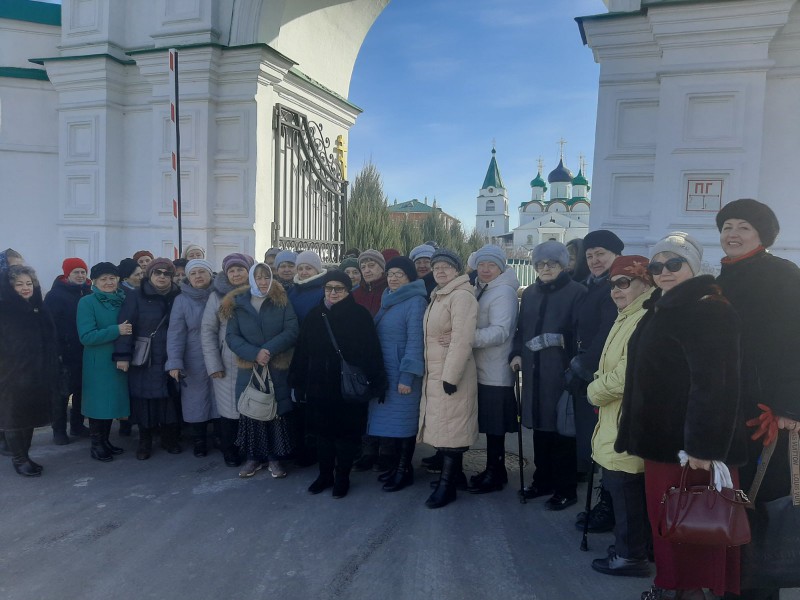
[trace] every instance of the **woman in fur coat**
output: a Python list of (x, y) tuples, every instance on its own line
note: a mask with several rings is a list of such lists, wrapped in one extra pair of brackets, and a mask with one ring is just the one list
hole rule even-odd
[(33, 268), (17, 265), (9, 268), (0, 279), (0, 427), (3, 431), (12, 457), (12, 465), (17, 473), (24, 476), (40, 476), (43, 468), (28, 456), (34, 428), (50, 424), (51, 404), (58, 394), (59, 364), (56, 331), (52, 318), (43, 303), (40, 285)]
[(329, 270), (324, 278), (324, 300), (309, 312), (303, 323), (291, 367), (291, 380), (297, 402), (306, 404), (309, 432), (316, 437), (319, 463), (319, 476), (308, 488), (309, 493), (318, 494), (331, 487), (333, 498), (342, 498), (347, 495), (350, 485), (349, 475), (367, 423), (367, 403), (344, 402), (341, 393), (341, 362), (332, 342), (325, 322), (329, 325), (345, 360), (362, 369), (370, 383), (370, 388), (374, 397), (381, 397), (386, 391), (386, 378), (380, 344), (371, 315), (364, 307), (356, 304), (350, 292), (352, 283), (346, 274), (337, 270)]
[(739, 427), (739, 391), (740, 329), (738, 316), (714, 283), (713, 277), (699, 274), (703, 247), (688, 234), (674, 231), (656, 244), (648, 268), (658, 288), (643, 306), (647, 310), (633, 334), (629, 345), (622, 407), (615, 450), (644, 458), (646, 498), (651, 527), (657, 572), (653, 588), (642, 596), (643, 600), (678, 598), (685, 600), (705, 599), (702, 588), (710, 588), (715, 595), (739, 592), (739, 548), (674, 544), (657, 535), (660, 501), (666, 489), (679, 485), (683, 469), (678, 455), (683, 451), (690, 468), (687, 480), (688, 485), (707, 485), (712, 460), (722, 461), (730, 466), (734, 487), (738, 487), (737, 465), (742, 464), (744, 457), (744, 431)]
[(236, 468), (241, 465), (242, 460), (235, 444), (238, 431), (239, 415), (237, 407), (236, 380), (238, 369), (236, 357), (226, 343), (227, 319), (220, 314), (221, 303), (224, 297), (234, 289), (244, 286), (249, 290), (249, 269), (254, 265), (254, 259), (248, 255), (233, 253), (223, 258), (223, 271), (216, 276), (212, 284), (212, 290), (204, 310), (201, 326), (201, 341), (206, 370), (212, 381), (216, 407), (220, 417), (220, 439), (225, 465)]
[(257, 263), (249, 271), (249, 288), (241, 287), (232, 291), (223, 299), (220, 316), (228, 320), (226, 341), (231, 350), (238, 358), (238, 372), (236, 382), (236, 397), (239, 398), (250, 380), (255, 366), (267, 367), (278, 406), (278, 415), (273, 421), (260, 421), (240, 414), (237, 444), (247, 458), (238, 475), (247, 479), (266, 466), (275, 479), (287, 476), (281, 460), (291, 454), (294, 448), (290, 415), (292, 403), (288, 380), (288, 371), (299, 330), (297, 317), (282, 286), (274, 279), (270, 267), (264, 263)]

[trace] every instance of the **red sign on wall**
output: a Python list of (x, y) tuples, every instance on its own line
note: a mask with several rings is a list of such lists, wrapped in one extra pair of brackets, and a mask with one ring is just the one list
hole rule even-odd
[(687, 183), (686, 211), (719, 211), (722, 204), (721, 200), (722, 196), (723, 180), (719, 179), (689, 179)]

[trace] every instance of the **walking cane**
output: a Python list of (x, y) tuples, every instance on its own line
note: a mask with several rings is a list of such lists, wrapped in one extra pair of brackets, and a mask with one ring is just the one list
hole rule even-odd
[(593, 483), (595, 467), (595, 463), (592, 458), (590, 462), (590, 471), (588, 477), (588, 485), (586, 498), (585, 513), (586, 514), (583, 526), (583, 533), (580, 548), (581, 551), (588, 551), (588, 538), (589, 520), (591, 505), (591, 499), (593, 488)]
[(525, 504), (527, 503), (524, 492), (524, 476), (523, 469), (524, 465), (523, 452), (522, 428), (521, 421), (521, 404), (522, 402), (520, 390), (520, 373), (519, 369), (515, 369), (515, 391), (517, 410), (517, 421), (518, 453), (519, 463), (520, 485), (519, 495), (521, 504)]

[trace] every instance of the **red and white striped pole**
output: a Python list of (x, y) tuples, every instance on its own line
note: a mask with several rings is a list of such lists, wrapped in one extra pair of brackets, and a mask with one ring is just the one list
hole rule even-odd
[(170, 117), (173, 131), (172, 142), (171, 164), (174, 184), (172, 205), (174, 226), (173, 243), (173, 260), (180, 258), (182, 249), (182, 221), (181, 198), (180, 155), (179, 97), (178, 52), (175, 48), (169, 50), (169, 77), (170, 99)]

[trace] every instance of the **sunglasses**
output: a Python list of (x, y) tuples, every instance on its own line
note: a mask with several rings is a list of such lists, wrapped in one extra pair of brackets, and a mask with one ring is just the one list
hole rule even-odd
[(171, 271), (158, 269), (154, 269), (152, 272), (153, 275), (157, 276), (172, 277), (175, 273)]
[(620, 279), (610, 281), (610, 285), (612, 290), (615, 288), (623, 289), (628, 289), (630, 286), (633, 280), (632, 278), (624, 277), (618, 278)]
[(553, 269), (558, 266), (559, 266), (559, 262), (549, 261), (541, 261), (534, 264), (535, 271), (541, 271), (545, 269)]
[(346, 291), (346, 287), (342, 286), (329, 286), (325, 285), (324, 288), (325, 293), (334, 294), (340, 294), (345, 292)]
[(674, 273), (679, 271), (684, 263), (688, 262), (685, 258), (679, 257), (671, 258), (664, 262), (651, 262), (646, 269), (653, 275), (661, 275), (665, 267), (670, 272)]

